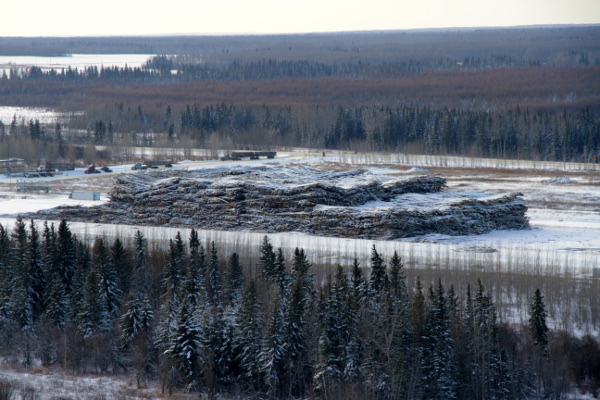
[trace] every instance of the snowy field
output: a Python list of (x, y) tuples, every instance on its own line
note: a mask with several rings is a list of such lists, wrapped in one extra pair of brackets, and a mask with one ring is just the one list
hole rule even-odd
[(8, 129), (14, 118), (16, 117), (17, 124), (21, 124), (24, 119), (27, 123), (32, 120), (37, 120), (43, 124), (52, 124), (59, 122), (67, 121), (71, 116), (70, 114), (60, 113), (50, 109), (29, 107), (0, 106), (0, 122), (5, 125), (5, 129)]
[[(164, 399), (169, 397), (163, 394), (156, 383), (139, 390), (133, 381), (124, 376), (90, 375), (78, 375), (74, 376), (47, 368), (37, 367), (30, 370), (4, 368), (0, 369), (0, 394), (7, 394), (6, 384), (10, 387), (13, 397), (1, 397), (9, 399), (62, 400), (111, 400)], [(191, 395), (179, 394), (177, 399), (196, 398)]]
[[(600, 261), (600, 173), (594, 164), (588, 170), (581, 166), (574, 172), (572, 166), (564, 163), (544, 164), (552, 168), (536, 169), (524, 162), (520, 168), (489, 168), (492, 162), (488, 160), (479, 168), (474, 160), (469, 167), (445, 166), (431, 166), (427, 170), (415, 155), (411, 157), (411, 164), (401, 164), (398, 159), (375, 159), (375, 165), (364, 165), (368, 160), (335, 155), (323, 158), (304, 153), (280, 154), (277, 159), (230, 162), (212, 161), (184, 161), (173, 167), (191, 170), (217, 166), (297, 164), (336, 168), (367, 168), (376, 173), (417, 175), (430, 172), (444, 177), (453, 191), (494, 194), (522, 192), (530, 207), (528, 214), (533, 229), (522, 231), (495, 231), (483, 235), (463, 236), (429, 235), (397, 241), (381, 241), (320, 237), (297, 233), (269, 234), (273, 244), (290, 252), (296, 247), (304, 248), (315, 262), (331, 262), (350, 263), (355, 256), (362, 261), (368, 260), (373, 243), (383, 255), (391, 256), (395, 249), (402, 255), (406, 263), (416, 268), (425, 267), (453, 266), (459, 268), (468, 263), (481, 263), (482, 268), (527, 273), (534, 270), (550, 275), (589, 278), (599, 273)], [(15, 178), (0, 177), (0, 223), (11, 230), (17, 214), (66, 205), (94, 206), (100, 202), (68, 199), (71, 190), (101, 191), (101, 202), (105, 202), (112, 183), (111, 175), (133, 172), (130, 165), (111, 165), (114, 173), (85, 175), (82, 168), (53, 177), (39, 179), (51, 185), (51, 194), (28, 194), (14, 193)], [(185, 237), (187, 229), (156, 227), (93, 224), (72, 222), (71, 229), (80, 237), (106, 236), (128, 238), (139, 228), (150, 239), (169, 241), (179, 230)], [(265, 234), (257, 232), (234, 232), (205, 230), (200, 233), (205, 240), (214, 240), (227, 249), (242, 246), (257, 246)]]
[(0, 76), (3, 72), (9, 74), (10, 69), (17, 69), (28, 68), (34, 66), (38, 67), (45, 71), (52, 69), (60, 70), (70, 68), (78, 70), (82, 70), (90, 66), (99, 68), (104, 67), (114, 67), (123, 68), (126, 66), (130, 68), (138, 68), (143, 66), (149, 58), (154, 56), (151, 54), (73, 54), (68, 56), (54, 57), (28, 56), (0, 56)]

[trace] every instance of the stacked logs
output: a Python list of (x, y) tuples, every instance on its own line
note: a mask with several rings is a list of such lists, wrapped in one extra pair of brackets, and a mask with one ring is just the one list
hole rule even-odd
[[(443, 178), (434, 176), (403, 178), (374, 174), (364, 170), (335, 171), (299, 166), (248, 168), (220, 168), (191, 171), (148, 171), (118, 176), (108, 204), (88, 209), (62, 209), (62, 216), (72, 220), (92, 220), (96, 222), (140, 225), (164, 225), (229, 230), (253, 230), (265, 232), (295, 231), (330, 236), (378, 239), (393, 239), (435, 233), (455, 235), (480, 234), (496, 229), (523, 229), (529, 226), (526, 216), (527, 206), (520, 193), (491, 198), (475, 198), (457, 195), (454, 200), (435, 203), (435, 194), (444, 190), (447, 184)], [(427, 207), (415, 207), (414, 196), (425, 196)], [(403, 195), (413, 196), (410, 208), (404, 204)], [(432, 197), (436, 206), (431, 207)]]

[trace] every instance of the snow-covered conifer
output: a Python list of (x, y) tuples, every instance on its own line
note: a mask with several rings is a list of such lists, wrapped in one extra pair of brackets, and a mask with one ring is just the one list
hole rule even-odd
[(213, 306), (219, 304), (221, 297), (222, 288), (220, 272), (219, 259), (217, 250), (214, 241), (212, 241), (211, 246), (208, 263), (208, 283), (207, 287), (208, 295), (209, 300)]
[(237, 345), (239, 349), (239, 363), (242, 369), (244, 376), (251, 385), (256, 389), (260, 388), (259, 359), (261, 351), (262, 328), (263, 322), (261, 318), (260, 307), (257, 297), (256, 287), (254, 281), (251, 281), (243, 293), (236, 319), (237, 327)]
[(373, 293), (382, 295), (388, 284), (388, 276), (386, 272), (386, 267), (383, 258), (379, 254), (376, 249), (375, 245), (373, 245), (371, 254), (370, 263), (371, 267), (370, 284), (370, 288)]
[(275, 263), (276, 263), (276, 255), (273, 249), (273, 247), (268, 237), (264, 236), (263, 240), (261, 243), (259, 251), (260, 254), (258, 266), (262, 276), (265, 282), (274, 282), (276, 278), (277, 274)]
[(240, 296), (244, 278), (243, 269), (240, 263), (239, 256), (237, 253), (232, 253), (229, 259), (227, 270), (226, 281), (226, 295), (228, 302), (232, 305), (237, 303)]
[(263, 340), (259, 361), (260, 368), (268, 393), (276, 397), (280, 396), (283, 392), (286, 383), (285, 380), (286, 346), (285, 339), (283, 332), (284, 316), (284, 308), (281, 299), (276, 297), (274, 300), (273, 307), (266, 333)]
[(27, 260), (28, 262), (27, 268), (28, 282), (28, 289), (34, 320), (43, 313), (46, 299), (46, 271), (41, 250), (40, 238), (33, 218), (30, 223)]
[(66, 293), (70, 294), (72, 287), (74, 275), (77, 268), (76, 246), (75, 241), (66, 220), (62, 219), (60, 223), (58, 229), (57, 254), (57, 266), (59, 274), (63, 280), (65, 287)]
[(108, 250), (102, 238), (96, 238), (93, 249), (93, 264), (98, 274), (99, 280), (99, 296), (102, 302), (104, 310), (107, 316), (115, 316), (120, 307), (121, 297), (121, 292), (118, 286), (118, 277), (117, 272), (114, 268), (114, 264), (111, 262)]
[(122, 241), (117, 237), (110, 248), (110, 255), (111, 269), (117, 274), (118, 280), (118, 287), (121, 293), (128, 293), (130, 289), (131, 285), (132, 268), (127, 250), (123, 245)]
[(166, 352), (172, 356), (184, 382), (189, 389), (197, 388), (200, 368), (201, 358), (202, 339), (201, 334), (194, 317), (194, 313), (189, 308), (187, 302), (183, 301), (173, 334), (172, 342)]

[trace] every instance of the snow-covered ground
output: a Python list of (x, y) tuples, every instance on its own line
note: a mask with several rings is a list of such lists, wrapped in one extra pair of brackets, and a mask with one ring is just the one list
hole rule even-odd
[[(12, 389), (13, 397), (6, 397), (12, 399), (26, 399), (47, 400), (68, 399), (95, 400), (99, 399), (110, 400), (128, 399), (132, 400), (141, 399), (158, 399), (173, 398), (162, 393), (156, 382), (139, 389), (134, 381), (126, 376), (108, 375), (70, 375), (65, 373), (57, 368), (53, 369), (41, 367), (37, 367), (27, 370), (9, 368), (5, 366), (0, 366), (0, 381), (4, 384), (8, 383)], [(198, 398), (198, 396), (187, 395), (182, 393), (178, 393), (178, 399), (193, 398)]]
[[(485, 159), (485, 172), (480, 174), (476, 163), (463, 160), (470, 167), (430, 167), (432, 173), (440, 174), (448, 180), (448, 186), (454, 191), (497, 194), (520, 191), (530, 203), (529, 218), (533, 229), (522, 231), (494, 231), (485, 235), (463, 236), (429, 235), (405, 240), (385, 241), (321, 237), (297, 233), (269, 234), (274, 246), (290, 251), (301, 246), (316, 261), (350, 263), (354, 257), (366, 261), (374, 243), (380, 252), (390, 257), (395, 250), (403, 256), (406, 263), (415, 267), (440, 265), (457, 266), (475, 263), (494, 270), (527, 271), (532, 269), (543, 270), (546, 274), (591, 277), (600, 273), (600, 174), (593, 165), (591, 170), (580, 170), (569, 178), (552, 180), (571, 170), (571, 165), (562, 170), (563, 163), (554, 163), (551, 170), (524, 170), (525, 162), (517, 175), (506, 174), (503, 169), (495, 173), (487, 167), (493, 163)], [(217, 166), (293, 164), (319, 165), (323, 167), (371, 168), (374, 173), (401, 174), (413, 173), (420, 174), (426, 173), (421, 166), (399, 164), (397, 159), (393, 162), (380, 162), (384, 165), (364, 166), (338, 156), (316, 157), (309, 154), (285, 153), (274, 160), (181, 162), (173, 167), (191, 170)], [(69, 194), (22, 194), (11, 191), (10, 186), (14, 186), (15, 178), (1, 177), (0, 182), (0, 223), (11, 229), (17, 214), (64, 205), (94, 206), (100, 202), (67, 199)], [(119, 226), (72, 222), (71, 229), (80, 237), (99, 235), (129, 237), (139, 228), (150, 239), (167, 240), (180, 231), (185, 236), (189, 231), (185, 229), (157, 227)], [(265, 234), (257, 232), (230, 232), (205, 230), (200, 233), (207, 240), (214, 240), (224, 246), (257, 246)], [(43, 179), (53, 185), (77, 185), (78, 191), (94, 178), (105, 177), (110, 174), (85, 175), (82, 168), (65, 174)], [(129, 164), (111, 166), (115, 174), (132, 172)], [(109, 180), (101, 195), (101, 202), (108, 200)]]

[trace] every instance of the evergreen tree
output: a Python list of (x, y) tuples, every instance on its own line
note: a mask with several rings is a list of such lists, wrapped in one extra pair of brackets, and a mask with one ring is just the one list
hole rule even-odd
[(19, 215), (16, 221), (12, 236), (13, 240), (12, 257), (10, 263), (12, 266), (9, 278), (10, 284), (10, 295), (9, 308), (13, 319), (24, 330), (29, 329), (33, 322), (33, 310), (32, 306), (30, 281), (27, 258), (28, 243), (25, 223)]
[(66, 293), (70, 294), (72, 287), (75, 271), (77, 267), (77, 263), (75, 243), (74, 239), (65, 219), (60, 222), (58, 229), (57, 267), (58, 271), (57, 271), (64, 283)]
[(121, 297), (121, 292), (118, 286), (118, 276), (117, 272), (114, 268), (114, 264), (111, 262), (108, 250), (102, 238), (96, 238), (93, 249), (93, 264), (98, 274), (100, 280), (99, 285), (99, 294), (105, 312), (107, 316), (114, 316), (119, 312)]
[(268, 237), (264, 236), (263, 240), (260, 246), (260, 254), (258, 267), (265, 282), (275, 282), (277, 278), (276, 263), (276, 255)]
[(408, 302), (408, 295), (406, 283), (406, 279), (404, 273), (404, 266), (401, 259), (395, 250), (393, 256), (390, 262), (390, 287), (392, 295), (397, 299), (402, 302)]
[(28, 287), (32, 311), (34, 319), (36, 319), (43, 313), (46, 300), (46, 277), (45, 279), (46, 268), (44, 264), (40, 244), (40, 238), (33, 219), (32, 218), (30, 226), (28, 253), (28, 277), (29, 282)]
[(349, 329), (351, 320), (349, 306), (349, 290), (347, 278), (341, 266), (338, 266), (333, 283), (330, 288), (327, 298), (325, 316), (323, 323), (324, 327), (322, 334), (319, 340), (319, 363), (314, 379), (315, 389), (323, 395), (330, 391), (329, 386), (334, 382), (343, 380), (346, 373), (346, 367), (348, 363), (347, 353), (352, 349), (349, 345), (350, 334)]
[(386, 267), (383, 260), (377, 251), (374, 244), (372, 250), (370, 262), (371, 266), (370, 288), (373, 294), (379, 295), (383, 295), (383, 291), (387, 288), (388, 281), (388, 277), (386, 271)]
[(428, 308), (423, 294), (422, 285), (418, 276), (417, 278), (414, 295), (413, 294), (409, 316), (410, 348), (408, 358), (409, 356), (409, 381), (414, 383), (408, 389), (408, 395), (413, 398), (425, 397), (424, 386), (422, 382), (423, 371), (421, 367), (425, 355), (427, 340)]
[(363, 272), (357, 259), (355, 258), (353, 262), (351, 274), (351, 278), (353, 298), (353, 303), (359, 306), (363, 302), (366, 297), (367, 293), (367, 283), (364, 277)]
[(10, 298), (12, 267), (10, 259), (11, 255), (11, 247), (9, 234), (2, 224), (0, 224), (0, 328), (9, 316), (10, 312), (9, 302)]
[(535, 346), (538, 346), (544, 355), (548, 352), (548, 332), (549, 330), (546, 324), (546, 317), (547, 315), (541, 292), (538, 287), (533, 295), (529, 313), (529, 326)]
[(281, 298), (275, 298), (271, 315), (267, 329), (266, 334), (263, 339), (262, 349), (259, 358), (259, 363), (262, 376), (269, 394), (275, 397), (280, 397), (284, 390), (286, 382), (285, 381), (286, 347), (285, 338), (283, 333), (284, 315), (284, 309)]
[(194, 317), (193, 313), (189, 308), (187, 302), (184, 302), (179, 312), (176, 327), (174, 331), (173, 340), (167, 351), (174, 359), (182, 378), (188, 389), (198, 389), (199, 368), (202, 360), (201, 356), (202, 340), (201, 334)]
[(117, 274), (118, 280), (118, 288), (121, 293), (128, 293), (131, 286), (132, 267), (129, 259), (129, 255), (122, 242), (119, 238), (116, 238), (110, 249), (110, 257), (111, 269)]
[(185, 270), (183, 258), (184, 252), (182, 247), (183, 243), (180, 234), (177, 241), (169, 240), (169, 249), (167, 259), (167, 265), (163, 272), (163, 281), (164, 291), (170, 298), (179, 299), (181, 286), (183, 280), (185, 276), (184, 271)]
[(145, 294), (151, 289), (151, 274), (146, 247), (146, 240), (143, 234), (140, 230), (137, 230), (134, 237), (134, 256), (133, 265), (132, 291), (135, 293), (140, 293)]
[(257, 297), (255, 281), (251, 281), (244, 292), (241, 301), (239, 310), (236, 319), (238, 333), (239, 363), (243, 371), (243, 375), (251, 386), (258, 390), (261, 385), (260, 376), (259, 359), (261, 352), (261, 339), (262, 335), (261, 330), (263, 323), (261, 319), (261, 312)]
[(288, 284), (288, 275), (285, 269), (285, 258), (283, 254), (283, 250), (279, 247), (276, 255), (274, 267), (274, 280), (277, 284), (279, 289), (282, 294), (284, 301), (287, 300)]
[(196, 270), (200, 275), (201, 281), (201, 286), (204, 291), (205, 287), (204, 283), (206, 275), (206, 253), (204, 247), (200, 243), (196, 230), (192, 228), (189, 239), (190, 257), (189, 263), (191, 267), (193, 265)]
[(430, 398), (451, 399), (456, 398), (456, 381), (457, 377), (453, 363), (454, 355), (453, 343), (450, 334), (449, 316), (444, 289), (440, 280), (435, 291), (432, 286), (430, 289), (431, 305), (430, 312), (428, 335), (429, 344), (428, 344), (423, 362), (424, 373), (423, 380), (425, 387), (426, 396)]
[[(69, 297), (70, 315), (74, 320), (77, 320), (83, 304), (84, 295), (87, 277), (89, 272), (92, 267), (92, 259), (88, 247), (81, 241), (76, 241), (76, 252), (77, 268), (73, 280), (72, 289)], [(65, 294), (66, 292), (66, 288), (59, 270), (56, 270), (56, 275), (60, 280), (59, 284)]]
[(49, 224), (46, 222), (44, 222), (43, 243), (43, 249), (44, 263), (46, 267), (48, 274), (54, 271), (57, 271), (56, 262), (57, 264), (57, 251), (56, 247), (57, 239), (57, 234), (55, 230), (54, 223)]
[(62, 327), (65, 325), (69, 311), (68, 307), (69, 303), (68, 299), (62, 279), (56, 272), (52, 272), (49, 277), (49, 283), (47, 299), (47, 306), (45, 312), (46, 316), (57, 326)]
[(221, 282), (220, 275), (219, 260), (217, 250), (214, 241), (212, 241), (211, 246), (208, 265), (208, 283), (207, 287), (209, 300), (213, 306), (219, 304), (221, 296)]
[(243, 283), (244, 276), (242, 267), (240, 264), (239, 257), (237, 253), (232, 253), (229, 260), (226, 281), (226, 296), (229, 304), (232, 305), (237, 303), (239, 299), (240, 293)]
[(200, 259), (197, 253), (198, 249), (196, 246), (193, 251), (187, 273), (183, 285), (183, 295), (188, 303), (190, 308), (195, 309), (200, 305), (201, 300), (205, 293), (204, 281), (202, 271), (204, 268), (204, 256)]
[(24, 275), (27, 275), (27, 261), (28, 239), (26, 229), (26, 225), (21, 216), (19, 215), (15, 222), (15, 226), (11, 235), (12, 237), (12, 242), (13, 246), (11, 254), (11, 263), (15, 271)]
[(361, 333), (361, 329), (364, 328), (363, 320), (364, 308), (366, 301), (367, 285), (358, 262), (355, 258), (352, 265), (348, 311), (350, 318), (348, 322), (348, 343), (346, 364), (344, 370), (344, 376), (346, 381), (353, 383), (357, 383), (361, 378), (362, 362), (364, 347), (363, 339)]
[(286, 343), (287, 371), (294, 377), (289, 379), (292, 393), (303, 396), (305, 389), (305, 384), (309, 377), (304, 376), (305, 372), (304, 366), (307, 346), (305, 330), (306, 320), (306, 310), (311, 288), (311, 281), (308, 272), (310, 265), (303, 250), (296, 248), (294, 254), (294, 258), (292, 264), (292, 278), (289, 299), (289, 301), (284, 318), (284, 336)]
[(149, 302), (147, 298), (141, 298), (136, 295), (129, 300), (126, 306), (126, 311), (121, 317), (120, 325), (121, 329), (121, 336), (124, 347), (133, 341), (140, 333), (140, 332), (149, 331), (154, 315)]
[(99, 333), (102, 329), (106, 328), (105, 324), (107, 320), (103, 303), (99, 295), (101, 290), (100, 283), (100, 277), (96, 268), (90, 268), (87, 274), (80, 309), (78, 316), (78, 331), (84, 339), (92, 337)]

